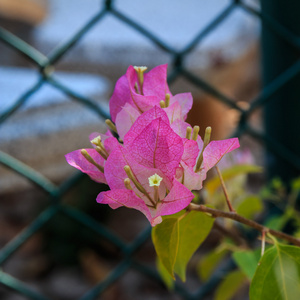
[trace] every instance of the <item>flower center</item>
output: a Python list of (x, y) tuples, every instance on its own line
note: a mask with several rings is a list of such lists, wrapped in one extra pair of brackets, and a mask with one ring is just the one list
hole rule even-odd
[(159, 175), (155, 173), (155, 174), (151, 176), (148, 178), (149, 182), (149, 186), (151, 187), (152, 186), (158, 186), (156, 187), (160, 186), (160, 184), (163, 178), (159, 176)]

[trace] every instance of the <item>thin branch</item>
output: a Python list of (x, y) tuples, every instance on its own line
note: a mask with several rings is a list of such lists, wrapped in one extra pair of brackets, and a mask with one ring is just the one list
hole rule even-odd
[(186, 208), (189, 210), (201, 211), (210, 215), (214, 218), (222, 217), (223, 218), (231, 219), (238, 222), (253, 228), (261, 232), (264, 231), (267, 233), (269, 233), (274, 236), (285, 240), (295, 245), (300, 246), (300, 239), (298, 239), (294, 237), (284, 233), (280, 231), (274, 230), (264, 226), (252, 220), (246, 218), (240, 215), (235, 212), (226, 212), (211, 208), (207, 207), (203, 205), (199, 205), (192, 203)]
[(235, 212), (235, 211), (232, 205), (228, 195), (227, 188), (226, 188), (224, 180), (219, 168), (216, 165), (215, 167), (217, 172), (220, 180), (221, 181), (221, 185), (225, 196), (226, 202), (230, 212)]

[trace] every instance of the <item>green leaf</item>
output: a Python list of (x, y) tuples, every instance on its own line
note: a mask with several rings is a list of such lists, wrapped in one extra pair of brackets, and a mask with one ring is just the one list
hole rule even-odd
[(184, 282), (186, 278), (186, 268), (187, 264), (194, 253), (199, 247), (206, 238), (211, 230), (214, 220), (214, 219), (201, 212), (191, 211), (183, 218), (179, 222), (179, 244), (178, 251), (175, 264), (175, 271)]
[(174, 267), (177, 254), (178, 250), (179, 238), (179, 225), (178, 218), (168, 218), (161, 223), (155, 226), (152, 231), (152, 238), (155, 249), (158, 256), (162, 263), (173, 279), (175, 279), (174, 274)]
[(240, 269), (248, 278), (251, 281), (254, 275), (260, 259), (261, 255), (261, 249), (257, 249), (254, 251), (238, 251), (233, 253), (233, 258), (236, 263)]
[(250, 287), (250, 300), (299, 300), (300, 290), (300, 248), (295, 246), (282, 245), (275, 241), (275, 245), (266, 251), (263, 256), (257, 269)]
[(217, 288), (215, 295), (214, 300), (231, 300), (232, 298), (246, 281), (246, 277), (245, 276), (239, 269), (228, 274), (225, 278)]
[(166, 286), (169, 290), (173, 290), (174, 288), (174, 282), (172, 277), (166, 269), (158, 257), (156, 261), (157, 268), (162, 280)]
[(247, 197), (236, 207), (236, 209), (237, 213), (249, 219), (253, 219), (254, 215), (262, 211), (263, 209), (263, 205), (261, 200), (259, 197), (252, 195)]
[(296, 177), (298, 178), (293, 179), (291, 185), (293, 191), (300, 191), (300, 177)]
[(197, 265), (197, 273), (200, 279), (205, 280), (207, 280), (211, 275), (217, 266), (224, 257), (228, 252), (228, 250), (223, 248), (222, 250), (216, 251), (217, 249), (210, 252), (208, 254), (201, 258), (201, 259)]
[(205, 239), (209, 233), (213, 225), (214, 219), (201, 212), (192, 211), (186, 214), (178, 214), (172, 218), (168, 217), (164, 218), (163, 222), (155, 226), (152, 230), (152, 240), (158, 257), (165, 268), (174, 280), (174, 270), (184, 282), (185, 281), (187, 264), (194, 253)]
[[(262, 172), (262, 168), (258, 166), (246, 164), (242, 165), (236, 165), (230, 168), (221, 171), (224, 181), (225, 181), (229, 180), (237, 176), (244, 174), (255, 173)], [(205, 187), (208, 191), (212, 195), (221, 184), (218, 176), (216, 176), (209, 180), (206, 180)]]

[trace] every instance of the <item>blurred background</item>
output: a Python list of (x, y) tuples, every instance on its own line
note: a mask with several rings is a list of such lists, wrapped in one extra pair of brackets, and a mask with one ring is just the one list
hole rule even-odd
[[(295, 11), (297, 3), (292, 0), (289, 9), (276, 0), (273, 4), (250, 0), (240, 1), (218, 0), (159, 1), (143, 2), (135, 0), (112, 1), (82, 0), (0, 0), (0, 247), (0, 298), (4, 300), (35, 299), (178, 299), (212, 299), (214, 287), (225, 275), (219, 272), (212, 281), (200, 279), (195, 269), (190, 268), (187, 284), (177, 283), (173, 293), (166, 289), (155, 269), (155, 253), (151, 242), (149, 225), (139, 212), (121, 208), (115, 211), (95, 203), (96, 195), (107, 187), (92, 182), (67, 164), (63, 155), (76, 149), (89, 147), (89, 134), (95, 131), (102, 132), (106, 130), (104, 120), (109, 116), (108, 103), (117, 79), (125, 73), (129, 65), (146, 65), (150, 69), (160, 64), (168, 63), (168, 79), (172, 93), (193, 92), (194, 104), (187, 120), (193, 125), (200, 125), (202, 137), (206, 126), (212, 126), (214, 139), (222, 139), (237, 135), (240, 139), (242, 152), (251, 153), (250, 163), (264, 167), (264, 172), (249, 175), (243, 191), (255, 193), (276, 174), (285, 182), (299, 175), (299, 138), (295, 135), (300, 108), (297, 93), (299, 67), (297, 63), (299, 50), (298, 35), (300, 29)], [(219, 242), (220, 234), (216, 228), (195, 257), (200, 257)], [(248, 288), (246, 283), (241, 289), (242, 296)], [(234, 265), (224, 265), (230, 271)]]

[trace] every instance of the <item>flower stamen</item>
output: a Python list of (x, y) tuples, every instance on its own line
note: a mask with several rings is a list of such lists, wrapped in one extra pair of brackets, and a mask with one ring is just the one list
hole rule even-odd
[(147, 67), (145, 66), (134, 66), (134, 68), (137, 73), (138, 81), (140, 89), (141, 95), (143, 95), (143, 87), (144, 77), (144, 73), (147, 69)]
[(108, 127), (113, 131), (116, 133), (118, 133), (117, 130), (116, 126), (115, 125), (110, 119), (106, 119), (105, 122)]
[(197, 139), (200, 128), (199, 126), (195, 126), (193, 127), (193, 131), (192, 138), (191, 139), (195, 141), (197, 141)]
[(161, 100), (160, 103), (160, 107), (162, 108), (166, 108), (166, 104), (164, 100)]
[(192, 128), (191, 127), (187, 127), (186, 132), (186, 137), (187, 139), (191, 139)]
[(211, 127), (207, 127), (205, 131), (205, 134), (203, 143), (203, 147), (200, 155), (197, 161), (195, 171), (197, 174), (198, 170), (199, 172), (203, 161), (203, 153), (206, 147), (210, 141), (211, 133)]
[(155, 206), (155, 202), (151, 198), (145, 189), (138, 181), (135, 177), (129, 165), (125, 165), (124, 168), (125, 171), (128, 177), (133, 183), (138, 190), (147, 197), (150, 202)]
[(94, 165), (96, 167), (97, 167), (100, 172), (104, 173), (104, 167), (103, 167), (97, 163), (95, 161), (89, 154), (86, 149), (82, 149), (81, 152), (81, 153), (87, 161)]
[(170, 103), (170, 95), (171, 94), (167, 93), (165, 95), (165, 103), (166, 107), (168, 107)]
[(132, 190), (131, 183), (130, 184), (130, 179), (129, 178), (125, 178), (124, 180), (124, 184), (126, 188), (126, 189), (131, 190)]
[(109, 154), (105, 148), (104, 145), (101, 140), (101, 136), (98, 136), (92, 140), (91, 139), (91, 143), (95, 145), (96, 146), (96, 150), (106, 161), (107, 159), (109, 155)]

